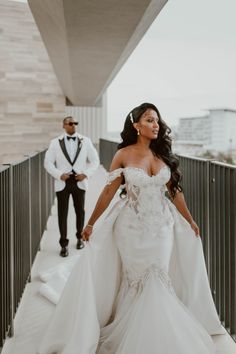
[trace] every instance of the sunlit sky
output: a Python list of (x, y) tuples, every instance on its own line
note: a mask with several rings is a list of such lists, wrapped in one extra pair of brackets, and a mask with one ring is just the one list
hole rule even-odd
[(170, 126), (176, 125), (179, 117), (201, 115), (205, 109), (226, 107), (236, 109), (236, 23), (235, 19), (236, 7), (236, 0), (169, 0), (166, 5), (113, 81), (110, 86), (107, 93), (108, 107), (108, 131), (121, 131), (126, 114), (133, 108), (143, 102), (151, 102), (157, 105), (163, 117)]

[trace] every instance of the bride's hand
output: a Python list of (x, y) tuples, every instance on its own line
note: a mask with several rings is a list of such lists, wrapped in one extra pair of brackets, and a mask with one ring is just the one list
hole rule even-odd
[(198, 226), (194, 220), (192, 220), (192, 222), (190, 224), (191, 227), (195, 233), (195, 234), (198, 238), (200, 235), (199, 227)]
[(89, 241), (89, 239), (91, 235), (93, 230), (93, 226), (91, 225), (86, 225), (81, 234), (83, 241)]

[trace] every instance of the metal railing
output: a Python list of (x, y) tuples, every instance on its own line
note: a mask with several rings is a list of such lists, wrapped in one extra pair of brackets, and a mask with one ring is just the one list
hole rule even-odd
[(2, 167), (0, 170), (0, 287), (1, 291), (0, 312), (1, 316), (0, 335), (0, 347), (2, 347), (4, 339), (11, 323), (11, 308), (12, 304), (11, 297), (11, 246), (10, 237), (11, 233), (10, 210), (10, 169), (6, 167)]
[(185, 197), (190, 210), (200, 227), (209, 278), (213, 297), (221, 320), (225, 327), (235, 339), (236, 331), (236, 219), (235, 215), (236, 205), (236, 166), (224, 164), (219, 162), (186, 157), (180, 155), (180, 163), (183, 174), (183, 184)]
[[(192, 215), (200, 227), (208, 274), (213, 297), (222, 323), (235, 340), (236, 338), (236, 216), (235, 212), (236, 208), (236, 166), (224, 164), (219, 162), (196, 158), (192, 158), (185, 156), (179, 156), (180, 162), (180, 168), (183, 174), (183, 179), (182, 184), (186, 201)], [(108, 169), (117, 147), (117, 142), (100, 139), (100, 159), (104, 167)]]
[(1, 320), (0, 349), (7, 335), (13, 335), (13, 319), (26, 284), (30, 279), (31, 267), (39, 246), (40, 240), (46, 225), (54, 198), (53, 180), (46, 172), (43, 166), (45, 152), (41, 152), (27, 158), (19, 163), (1, 167), (0, 172), (0, 254), (0, 306)]

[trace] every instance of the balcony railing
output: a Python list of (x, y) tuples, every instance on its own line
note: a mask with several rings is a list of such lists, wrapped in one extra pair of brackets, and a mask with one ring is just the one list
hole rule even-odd
[[(180, 168), (183, 173), (183, 179), (182, 184), (187, 204), (194, 218), (200, 227), (202, 239), (208, 274), (214, 300), (222, 323), (235, 340), (236, 336), (236, 216), (235, 212), (236, 208), (236, 166), (228, 165), (213, 161), (183, 156), (179, 156), (180, 160)], [(100, 155), (101, 163), (108, 169), (117, 147), (117, 142), (100, 139)]]
[(30, 279), (31, 267), (39, 246), (40, 240), (46, 225), (54, 198), (53, 180), (46, 172), (43, 167), (44, 151), (33, 156), (25, 158), (21, 163), (0, 167), (0, 270), (0, 310), (1, 318), (0, 347), (3, 347), (3, 342), (7, 335), (13, 335), (13, 319), (26, 284)]
[(183, 174), (183, 182), (185, 197), (190, 210), (200, 227), (210, 283), (214, 300), (221, 320), (224, 325), (229, 332), (235, 339), (236, 329), (236, 219), (235, 215), (236, 205), (236, 166), (224, 164), (219, 162), (186, 157), (180, 155), (180, 163)]

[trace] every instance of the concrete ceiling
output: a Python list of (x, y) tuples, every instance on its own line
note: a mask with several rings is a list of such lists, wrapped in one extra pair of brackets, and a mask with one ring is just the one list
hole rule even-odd
[(104, 92), (145, 33), (151, 24), (168, 0), (45, 0), (28, 0), (29, 5), (38, 26), (63, 92), (72, 104), (78, 106), (97, 106)]

